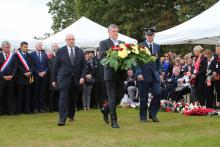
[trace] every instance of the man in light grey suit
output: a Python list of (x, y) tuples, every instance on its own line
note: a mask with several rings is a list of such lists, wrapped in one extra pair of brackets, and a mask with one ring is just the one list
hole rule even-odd
[[(104, 104), (104, 106), (101, 110), (102, 114), (103, 112), (104, 121), (107, 123), (109, 123), (108, 115), (110, 112), (111, 126), (113, 128), (119, 128), (119, 126), (117, 122), (116, 105), (117, 101), (119, 101), (123, 96), (123, 90), (124, 82), (126, 79), (126, 71), (116, 71), (115, 73), (114, 69), (107, 66), (105, 66), (104, 69), (104, 79), (106, 83), (107, 94), (108, 98), (108, 108), (106, 104)], [(101, 58), (107, 57), (106, 56), (106, 52), (113, 46), (119, 45), (120, 43), (124, 43), (123, 42), (118, 40), (118, 28), (116, 25), (112, 24), (108, 27), (109, 38), (105, 40), (101, 41), (99, 46)]]
[(73, 121), (75, 113), (75, 103), (76, 97), (78, 93), (79, 87), (82, 84), (84, 84), (85, 70), (85, 66), (84, 57), (82, 49), (79, 48), (75, 46), (75, 39), (74, 35), (70, 34), (69, 33), (66, 37), (66, 41), (67, 45), (62, 47), (57, 51), (54, 62), (52, 77), (52, 85), (58, 87), (60, 93), (59, 100), (59, 117), (58, 126), (64, 126), (66, 121), (67, 117), (69, 117), (70, 121)]

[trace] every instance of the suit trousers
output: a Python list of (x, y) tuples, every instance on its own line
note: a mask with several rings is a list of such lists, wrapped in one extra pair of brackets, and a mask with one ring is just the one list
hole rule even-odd
[(70, 83), (70, 85), (66, 88), (60, 88), (59, 91), (60, 92), (59, 99), (59, 122), (61, 122), (65, 123), (65, 122), (68, 116), (71, 119), (73, 119), (75, 115), (75, 104), (76, 98), (78, 95), (78, 88), (80, 87), (77, 87), (74, 81), (74, 77), (72, 76)]
[(17, 101), (16, 105), (17, 113), (20, 114), (22, 110), (26, 113), (30, 113), (31, 111), (31, 85), (18, 85), (17, 89), (18, 97), (17, 96)]
[(0, 84), (0, 113), (3, 113), (4, 112), (8, 114), (12, 114), (16, 112), (16, 100), (14, 96), (14, 82), (13, 80), (11, 81), (2, 81)]
[(140, 82), (139, 88), (140, 96), (140, 118), (141, 120), (146, 119), (147, 119), (147, 112), (148, 104), (147, 106), (148, 100), (148, 96), (149, 92), (151, 92), (153, 96), (153, 100), (152, 98), (149, 109), (149, 113), (152, 117), (156, 117), (157, 114), (159, 110), (160, 106), (160, 99), (161, 95), (160, 82)]
[(33, 108), (36, 110), (45, 110), (46, 108), (46, 94), (47, 84), (47, 80), (46, 78), (42, 79), (44, 78), (37, 78), (35, 79), (34, 88), (34, 93)]
[(117, 119), (116, 106), (120, 101), (122, 99), (124, 92), (123, 94), (124, 90), (124, 82), (121, 80), (108, 80), (110, 81), (106, 81), (106, 85), (108, 100), (109, 106), (109, 110), (111, 121), (112, 122), (117, 122)]

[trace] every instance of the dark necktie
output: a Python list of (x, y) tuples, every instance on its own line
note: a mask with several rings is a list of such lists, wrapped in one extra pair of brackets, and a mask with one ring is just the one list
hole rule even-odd
[(26, 59), (26, 53), (23, 53), (23, 54)]
[(41, 52), (38, 52), (38, 57), (40, 62), (42, 62)]
[(71, 50), (70, 56), (71, 64), (74, 65), (74, 55), (72, 47)]
[(149, 48), (152, 55), (153, 54), (152, 45), (153, 44), (149, 44)]

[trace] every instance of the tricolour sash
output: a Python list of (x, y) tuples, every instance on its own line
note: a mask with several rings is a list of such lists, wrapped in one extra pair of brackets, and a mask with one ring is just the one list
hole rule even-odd
[(14, 52), (11, 52), (7, 57), (6, 59), (2, 65), (0, 69), (1, 72), (4, 72), (10, 64), (12, 61), (14, 54)]
[(26, 70), (28, 73), (30, 71), (29, 64), (28, 66), (27, 62), (25, 58), (19, 50), (17, 51), (16, 52), (16, 53), (19, 59)]

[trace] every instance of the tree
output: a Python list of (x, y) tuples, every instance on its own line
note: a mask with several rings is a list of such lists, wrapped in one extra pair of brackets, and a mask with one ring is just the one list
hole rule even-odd
[(71, 24), (75, 21), (76, 21), (75, 6), (75, 1), (73, 0), (51, 0), (51, 1), (47, 3), (47, 5), (49, 8), (49, 13), (52, 15), (53, 23), (51, 27), (55, 33), (60, 31), (61, 30), (65, 28)]
[[(52, 0), (47, 4), (49, 7), (49, 13), (51, 13), (53, 17), (53, 21), (52, 29), (56, 32), (61, 30), (68, 26), (82, 16), (85, 16), (94, 21), (106, 27), (110, 24), (114, 23), (119, 26), (120, 32), (133, 38), (135, 38), (140, 42), (144, 37), (143, 33), (144, 27), (156, 26), (158, 32), (170, 28), (187, 20), (197, 15), (205, 10), (211, 6), (219, 0), (184, 0), (186, 1), (180, 0), (121, 0)], [(181, 46), (172, 46), (173, 49), (178, 48), (178, 51), (188, 51), (189, 47), (183, 45)]]

